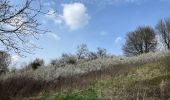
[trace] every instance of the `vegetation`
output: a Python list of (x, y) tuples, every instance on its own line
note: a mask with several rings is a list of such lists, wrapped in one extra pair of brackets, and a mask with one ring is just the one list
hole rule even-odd
[(36, 58), (35, 60), (28, 65), (28, 69), (30, 67), (34, 70), (38, 69), (39, 67), (44, 66), (44, 60), (42, 59)]
[[(32, 53), (33, 48), (37, 47), (31, 43), (29, 39), (36, 38), (36, 34), (47, 33), (48, 31), (39, 28), (40, 24), (37, 18), (40, 14), (46, 14), (41, 9), (41, 5), (39, 0), (25, 0), (21, 7), (21, 5), (12, 5), (9, 0), (0, 0), (0, 48), (7, 51), (0, 51), (0, 99), (5, 100), (53, 100), (97, 100), (101, 99), (126, 100), (166, 100), (170, 98), (170, 50), (170, 26), (170, 19), (164, 19), (159, 21), (155, 29), (149, 26), (138, 27), (137, 29), (131, 32), (128, 32), (125, 43), (123, 46), (124, 56), (115, 56), (108, 53), (106, 49), (98, 47), (96, 51), (90, 51), (86, 44), (79, 45), (75, 54), (64, 53), (61, 57), (51, 60), (50, 64), (45, 65), (44, 60), (37, 58), (28, 64), (23, 65), (23, 69), (13, 69), (9, 70), (9, 66), (11, 62), (11, 57), (10, 52), (15, 53), (21, 56), (24, 53)], [(157, 42), (162, 42), (167, 50), (157, 52)], [(36, 6), (37, 8), (32, 7), (36, 1), (40, 4)], [(156, 37), (158, 34), (162, 41), (158, 41)], [(63, 16), (57, 15), (61, 18)]]
[(0, 39), (0, 45), (2, 45), (3, 49), (6, 49), (7, 51), (11, 51), (16, 53), (20, 55), (22, 55), (22, 53), (32, 53), (33, 48), (36, 48), (36, 46), (29, 42), (29, 39), (33, 37), (36, 37), (36, 35), (42, 33), (46, 33), (47, 31), (39, 28), (40, 24), (37, 20), (37, 16), (43, 12), (42, 10), (41, 12), (41, 4), (37, 5), (37, 8), (31, 6), (36, 1), (32, 0), (27, 0), (23, 1), (22, 5), (12, 5), (10, 1), (11, 0), (0, 0)]
[(86, 44), (82, 44), (77, 47), (77, 51), (76, 56), (77, 54), (78, 59), (85, 59), (87, 57), (89, 49), (88, 51), (88, 48)]
[[(76, 65), (70, 64), (66, 64), (62, 67), (55, 67), (55, 65), (49, 65), (45, 67), (40, 67), (35, 70), (24, 70), (13, 72), (6, 73), (5, 75), (1, 75), (0, 80), (0, 97), (7, 99), (17, 99), (21, 98), (34, 99), (41, 99), (47, 100), (51, 98), (62, 100), (82, 99), (86, 100), (86, 98), (93, 100), (102, 99), (109, 99), (111, 98), (120, 100), (129, 99), (143, 98), (148, 99), (150, 98), (155, 99), (166, 98), (170, 96), (166, 91), (169, 93), (169, 85), (169, 80), (170, 70), (169, 68), (170, 52), (160, 52), (156, 53), (151, 53), (145, 54), (135, 57), (113, 57), (99, 58), (95, 60), (86, 61), (78, 61)], [(160, 85), (163, 88), (160, 90)], [(161, 84), (166, 84), (162, 86)]]
[(166, 49), (170, 50), (170, 18), (166, 18), (168, 19), (163, 19), (159, 21), (156, 27), (157, 31), (158, 31), (159, 35), (161, 38), (164, 45)]
[(123, 47), (124, 54), (127, 56), (134, 56), (139, 55), (145, 53), (152, 52), (150, 51), (155, 51), (156, 49), (157, 43), (156, 38), (156, 34), (152, 28), (150, 27), (139, 27), (138, 29), (133, 32), (128, 33), (127, 35), (127, 39), (125, 45)]
[(11, 56), (7, 53), (4, 51), (0, 51), (0, 76), (3, 72), (4, 73), (8, 71), (8, 67), (11, 62)]
[(98, 100), (100, 99), (115, 100), (161, 100), (161, 99), (165, 100), (170, 97), (170, 93), (169, 95), (170, 89), (170, 61), (169, 63), (170, 58), (169, 57), (165, 60), (161, 59), (163, 60), (142, 65), (137, 65), (134, 67), (129, 67), (127, 72), (125, 66), (123, 67), (122, 68), (123, 72), (117, 73), (116, 75), (110, 74), (105, 75), (107, 74), (101, 75), (101, 77), (100, 78), (92, 82), (87, 86), (83, 88), (73, 89), (75, 90), (60, 93), (51, 95), (52, 94), (42, 96), (43, 100), (48, 100), (49, 98), (53, 98), (53, 100)]

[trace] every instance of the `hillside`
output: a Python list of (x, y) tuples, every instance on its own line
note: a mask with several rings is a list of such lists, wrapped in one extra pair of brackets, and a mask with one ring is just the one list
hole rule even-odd
[(43, 100), (48, 100), (54, 98), (56, 98), (53, 100), (100, 100), (98, 99), (107, 100), (158, 100), (162, 99), (165, 100), (170, 97), (170, 59), (169, 57), (165, 59), (162, 59), (159, 61), (136, 66), (131, 68), (127, 71), (114, 75), (107, 75), (101, 76), (101, 78), (92, 82), (91, 84), (86, 87), (80, 89), (76, 89), (70, 92), (71, 91), (62, 92), (58, 94), (47, 94), (42, 97)]
[(170, 100), (170, 13), (168, 9), (170, 9), (170, 0), (0, 0), (0, 100)]
[(23, 71), (12, 73), (7, 73), (7, 75), (1, 76), (0, 87), (0, 97), (4, 100), (12, 100), (16, 99), (16, 100), (25, 98), (27, 100), (100, 100), (98, 99), (107, 100), (151, 100), (155, 100), (166, 99), (170, 97), (170, 94), (168, 94), (170, 91), (170, 52), (160, 52), (154, 53), (144, 54), (140, 56), (136, 57), (124, 57), (104, 58), (91, 61), (80, 62), (76, 65), (68, 65), (61, 68), (56, 68), (53, 66), (47, 66), (39, 69), (35, 71), (30, 70), (28, 71)]

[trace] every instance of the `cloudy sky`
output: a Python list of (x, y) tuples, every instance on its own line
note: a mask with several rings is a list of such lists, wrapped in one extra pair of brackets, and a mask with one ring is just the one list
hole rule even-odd
[[(39, 17), (40, 23), (41, 21), (43, 27), (52, 31), (52, 32), (39, 37), (41, 38), (37, 41), (32, 41), (38, 46), (42, 48), (35, 51), (35, 55), (27, 55), (27, 58), (24, 58), (24, 60), (19, 59), (15, 54), (13, 58), (16, 61), (29, 61), (37, 57), (45, 59), (47, 62), (50, 60), (59, 56), (63, 53), (74, 53), (76, 49), (76, 46), (83, 43), (87, 44), (90, 50), (94, 50), (98, 47), (106, 48), (109, 53), (116, 55), (122, 55), (121, 47), (124, 42), (126, 33), (133, 30), (137, 27), (141, 25), (148, 25), (154, 27), (158, 21), (162, 18), (170, 17), (170, 0), (41, 0), (45, 10), (49, 10), (48, 15), (43, 15)], [(15, 1), (21, 1), (17, 0)]]

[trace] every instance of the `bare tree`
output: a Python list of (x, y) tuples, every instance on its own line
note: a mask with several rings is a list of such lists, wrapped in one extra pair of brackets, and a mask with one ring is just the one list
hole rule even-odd
[(154, 31), (151, 27), (145, 26), (147, 27), (141, 27), (137, 28), (134, 32), (129, 32), (127, 35), (126, 43), (124, 44), (123, 49), (125, 55), (128, 56), (134, 56), (139, 55), (145, 53), (147, 53), (151, 51), (155, 51), (157, 43), (156, 36), (155, 32)]
[(98, 54), (96, 52), (92, 52), (92, 51), (88, 53), (88, 59), (90, 60), (94, 60), (98, 58)]
[(34, 10), (32, 6), (33, 0), (22, 0), (26, 3), (21, 3), (23, 4), (19, 6), (13, 5), (12, 4), (9, 0), (0, 0), (0, 44), (1, 48), (5, 49), (9, 51), (12, 51), (16, 53), (21, 55), (21, 53), (31, 53), (32, 51), (36, 46), (31, 43), (30, 43), (29, 39), (33, 37), (37, 39), (36, 35), (47, 32), (48, 31), (42, 30), (39, 28), (40, 24), (37, 19), (37, 17), (40, 13), (44, 13), (42, 12), (41, 11), (41, 5), (39, 1), (40, 0), (34, 0), (35, 2), (39, 2), (39, 6), (34, 7)]
[(97, 56), (101, 58), (108, 56), (107, 55), (107, 50), (103, 48), (99, 48), (101, 47), (97, 48)]
[(4, 73), (8, 71), (8, 67), (11, 62), (11, 56), (7, 53), (4, 51), (0, 51), (0, 74)]
[(162, 42), (164, 45), (166, 49), (170, 50), (170, 18), (166, 19), (164, 19), (159, 21), (156, 27), (156, 28), (158, 32), (160, 37), (161, 37), (162, 41)]
[(82, 44), (78, 46), (77, 49), (77, 54), (76, 52), (78, 59), (83, 59), (87, 57), (88, 56), (88, 52), (89, 52), (88, 48), (86, 44)]

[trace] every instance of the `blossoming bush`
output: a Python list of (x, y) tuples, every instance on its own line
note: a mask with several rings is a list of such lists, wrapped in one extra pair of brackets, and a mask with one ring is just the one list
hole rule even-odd
[[(158, 52), (156, 53), (151, 53), (145, 54), (135, 57), (121, 57), (123, 56), (111, 57), (99, 58), (95, 60), (76, 60), (76, 64), (71, 63), (66, 63), (61, 67), (56, 66), (55, 63), (53, 66), (52, 64), (40, 67), (37, 68), (39, 69), (33, 70), (18, 70), (14, 72), (10, 72), (0, 76), (0, 95), (8, 97), (9, 95), (13, 96), (17, 96), (15, 94), (20, 95), (25, 96), (33, 95), (35, 92), (37, 93), (48, 90), (53, 89), (59, 90), (60, 91), (64, 88), (73, 88), (79, 86), (83, 86), (84, 84), (88, 84), (90, 80), (94, 80), (94, 82), (97, 78), (101, 78), (101, 75), (106, 74), (111, 75), (115, 75), (119, 73), (124, 73), (131, 69), (135, 67), (142, 66), (140, 65), (152, 62), (155, 62), (166, 59), (166, 58), (170, 58), (170, 52)], [(34, 90), (33, 87), (39, 91), (36, 90), (28, 93), (26, 88), (30, 89), (31, 88)], [(7, 87), (15, 88), (12, 90)], [(13, 91), (13, 90), (17, 90), (18, 91)], [(10, 94), (12, 93), (10, 92), (14, 93), (14, 94)]]
[[(56, 78), (60, 76), (67, 76), (71, 75), (87, 73), (88, 72), (98, 70), (105, 69), (109, 67), (113, 67), (119, 65), (123, 65), (140, 64), (144, 64), (150, 62), (157, 61), (157, 60), (165, 58), (170, 56), (170, 52), (155, 52), (157, 53), (150, 52), (152, 53), (143, 54), (139, 56), (133, 57), (123, 57), (119, 56), (111, 58), (112, 57), (103, 58), (99, 58), (95, 60), (88, 61), (77, 61), (76, 59), (77, 58), (71, 58), (69, 59), (73, 59), (70, 61), (67, 58), (66, 61), (69, 61), (69, 62), (64, 64), (63, 67), (55, 67), (58, 65), (51, 65), (40, 67), (36, 70), (34, 71), (32, 70), (18, 71), (15, 73), (8, 73), (5, 75), (4, 75), (1, 77), (0, 78), (6, 79), (9, 77), (14, 77), (20, 75), (27, 75), (36, 79), (39, 79), (50, 80), (54, 78)], [(74, 64), (70, 64), (70, 62), (72, 62), (71, 63), (75, 62), (74, 63)], [(74, 60), (76, 60), (77, 62), (72, 61), (74, 62), (71, 61)], [(76, 62), (78, 64), (75, 64)]]

